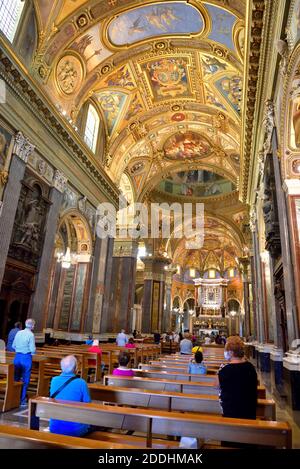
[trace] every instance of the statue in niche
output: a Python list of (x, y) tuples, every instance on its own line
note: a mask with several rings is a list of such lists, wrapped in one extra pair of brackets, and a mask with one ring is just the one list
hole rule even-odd
[(41, 222), (42, 216), (42, 210), (39, 199), (40, 195), (37, 189), (31, 194), (32, 199), (26, 202), (25, 203), (25, 208), (22, 212), (22, 220), (20, 229), (21, 235), (20, 243), (29, 247), (34, 251), (38, 251), (38, 242)]
[(299, 100), (295, 106), (295, 110), (293, 114), (293, 122), (295, 137), (295, 144), (298, 149), (300, 146), (300, 102)]

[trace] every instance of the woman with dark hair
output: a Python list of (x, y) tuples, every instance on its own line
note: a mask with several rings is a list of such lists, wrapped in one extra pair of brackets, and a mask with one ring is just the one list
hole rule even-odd
[(134, 376), (134, 374), (133, 370), (128, 368), (128, 364), (130, 363), (130, 353), (126, 351), (121, 351), (119, 355), (118, 362), (119, 360), (119, 367), (113, 370), (113, 375), (120, 376)]
[(221, 366), (218, 372), (218, 376), (220, 389), (220, 401), (223, 411), (223, 416), (226, 417), (246, 419), (256, 419), (257, 393), (257, 375), (254, 366), (244, 357), (244, 344), (240, 337), (236, 336), (232, 336), (227, 339), (225, 347), (224, 356), (228, 363)]
[(205, 365), (201, 362), (203, 362), (203, 355), (201, 351), (196, 351), (194, 358), (189, 364), (188, 371), (189, 374), (206, 374), (207, 371)]

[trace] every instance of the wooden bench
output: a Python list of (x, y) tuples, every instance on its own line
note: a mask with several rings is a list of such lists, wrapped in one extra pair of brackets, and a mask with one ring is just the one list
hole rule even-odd
[(14, 366), (12, 362), (8, 363), (0, 363), (0, 411), (5, 412), (9, 410), (20, 406), (20, 399), (23, 383), (14, 381)]
[[(120, 405), (143, 407), (157, 409), (161, 409), (165, 411), (178, 411), (217, 414), (221, 415), (222, 411), (220, 405), (218, 396), (212, 395), (199, 395), (149, 390), (130, 388), (125, 388), (95, 384), (90, 384), (89, 389), (92, 400), (113, 403)], [(268, 420), (276, 420), (276, 408), (274, 400), (258, 399), (257, 408), (257, 418)]]
[(133, 369), (135, 376), (153, 378), (175, 380), (199, 382), (208, 382), (215, 383), (217, 379), (216, 375), (198, 374), (188, 374), (186, 369), (182, 371), (177, 372), (160, 370), (161, 371), (156, 371), (144, 369), (145, 370), (139, 369)]
[(0, 425), (0, 449), (121, 449), (125, 448), (129, 449), (134, 447), (127, 445), (100, 441), (76, 437), (72, 437), (34, 430), (31, 430), (27, 428), (21, 428), (8, 425)]
[[(198, 439), (209, 439), (239, 443), (247, 443), (278, 448), (292, 448), (292, 432), (289, 424), (285, 422), (225, 418), (215, 415), (197, 414), (174, 412), (166, 412), (153, 410), (111, 406), (93, 403), (81, 403), (56, 400), (42, 397), (30, 400), (28, 426), (32, 429), (38, 430), (40, 417), (48, 419), (52, 418), (60, 420), (95, 425), (100, 425), (106, 428), (138, 432), (145, 434), (146, 445), (151, 448), (154, 436), (180, 436), (193, 437)], [(97, 432), (90, 437), (97, 438)]]
[[(188, 366), (181, 366), (183, 367), (177, 366), (165, 365), (142, 364), (140, 363), (137, 369), (144, 370), (162, 372), (162, 371), (179, 373), (186, 374), (187, 372)], [(211, 368), (206, 368), (207, 373), (205, 374), (210, 375), (211, 379), (215, 379), (218, 370)]]
[[(46, 357), (38, 355), (32, 355), (32, 366), (30, 378), (30, 382), (28, 388), (28, 392), (32, 397), (37, 396), (48, 396), (49, 392), (49, 384), (51, 378), (46, 376), (45, 371)], [(6, 352), (6, 361), (9, 363), (13, 363), (15, 354), (14, 352)]]
[[(196, 382), (177, 380), (160, 379), (137, 377), (126, 377), (122, 376), (106, 375), (104, 378), (104, 385), (112, 386), (136, 388), (142, 389), (162, 391), (168, 391), (192, 394), (219, 395), (219, 388), (214, 383), (204, 382)], [(266, 390), (264, 386), (257, 386), (258, 398), (262, 399), (266, 399)]]

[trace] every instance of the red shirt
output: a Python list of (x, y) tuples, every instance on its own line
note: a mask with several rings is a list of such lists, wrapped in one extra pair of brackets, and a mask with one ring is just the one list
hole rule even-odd
[[(101, 358), (102, 352), (102, 351), (99, 346), (90, 346), (87, 351), (90, 353), (97, 353)], [(96, 360), (90, 359), (89, 361), (88, 359), (88, 364), (92, 366), (95, 366), (96, 364)]]
[(113, 370), (113, 375), (120, 376), (126, 376), (130, 377), (135, 375), (134, 374), (133, 370), (129, 369), (121, 369), (117, 368)]
[(127, 343), (125, 346), (125, 348), (136, 348), (136, 346), (133, 342), (133, 344), (131, 343)]

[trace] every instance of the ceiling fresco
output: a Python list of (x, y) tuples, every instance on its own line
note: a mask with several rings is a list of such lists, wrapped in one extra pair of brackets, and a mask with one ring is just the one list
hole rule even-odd
[[(243, 223), (238, 216), (233, 220), (233, 214), (244, 213), (244, 207), (238, 204), (236, 195), (239, 188), (241, 130), (243, 126), (243, 92), (245, 33), (247, 0), (176, 1), (104, 0), (40, 0), (35, 2), (39, 27), (39, 43), (32, 65), (32, 70), (44, 91), (67, 119), (71, 119), (78, 129), (84, 128), (80, 120), (87, 103), (92, 102), (97, 106), (105, 129), (105, 155), (94, 155), (114, 182), (124, 191), (131, 186), (136, 201), (148, 200), (157, 192), (166, 196), (206, 198), (209, 204), (215, 204), (215, 213), (228, 210), (229, 225), (218, 222), (213, 226), (214, 217), (207, 218), (208, 239), (205, 250), (218, 249), (223, 241), (226, 245), (223, 257), (230, 264), (230, 245), (235, 253), (237, 244), (241, 249), (241, 240), (229, 239), (226, 233), (231, 222), (239, 230)], [(298, 37), (297, 24), (294, 20), (294, 36)]]
[(204, 20), (200, 12), (189, 4), (168, 1), (161, 4), (157, 4), (136, 8), (128, 12), (124, 12), (111, 21), (107, 30), (107, 36), (111, 44), (117, 46), (122, 46), (131, 45), (144, 40), (166, 35), (183, 34), (187, 35), (201, 33), (204, 26)]

